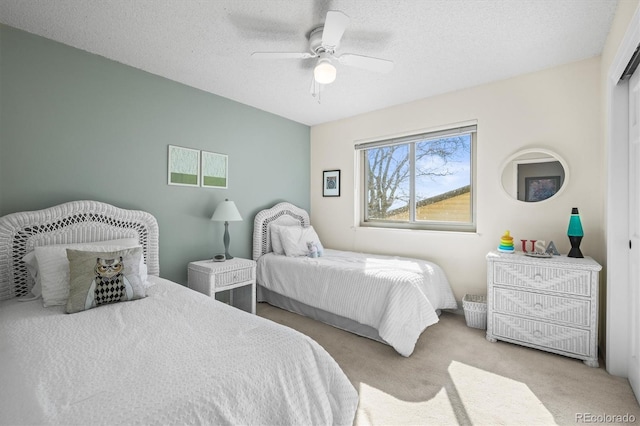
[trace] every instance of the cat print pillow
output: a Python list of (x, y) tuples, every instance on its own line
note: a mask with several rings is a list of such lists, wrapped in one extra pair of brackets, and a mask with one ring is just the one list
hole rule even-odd
[(69, 295), (66, 306), (66, 313), (74, 313), (109, 304), (139, 299), (146, 296), (146, 289), (142, 282), (139, 269), (142, 252), (141, 246), (128, 249), (109, 252), (102, 251), (98, 252), (67, 249), (67, 257), (69, 262), (70, 284)]

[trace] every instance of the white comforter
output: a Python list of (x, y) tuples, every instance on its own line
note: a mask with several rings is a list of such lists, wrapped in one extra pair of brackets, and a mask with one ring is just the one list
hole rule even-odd
[(419, 336), (426, 328), (439, 321), (436, 309), (457, 309), (457, 303), (444, 272), (438, 265), (424, 260), (349, 252), (325, 249), (323, 256), (318, 258), (290, 257), (269, 253), (258, 258), (257, 282), (270, 290), (319, 309), (354, 320), (377, 329), (380, 336), (402, 356), (411, 356)]
[(147, 298), (98, 308), (75, 314), (63, 314), (63, 307), (43, 308), (41, 300), (22, 303), (11, 301), (0, 304), (0, 424), (145, 424), (352, 424), (358, 399), (356, 391), (333, 359), (313, 340), (295, 331), (262, 318), (245, 313), (173, 283), (156, 278)]

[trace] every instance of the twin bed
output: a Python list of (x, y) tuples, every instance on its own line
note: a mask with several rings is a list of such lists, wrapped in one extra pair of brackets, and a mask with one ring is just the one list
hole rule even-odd
[[(253, 257), (257, 262), (258, 300), (313, 318), (359, 335), (380, 341), (391, 346), (401, 355), (410, 356), (421, 333), (429, 326), (437, 322), (440, 309), (457, 309), (457, 303), (444, 272), (438, 265), (424, 260), (324, 249), (313, 229), (307, 212), (290, 203), (284, 202), (259, 212), (254, 219)], [(307, 242), (313, 242), (322, 249), (322, 255), (318, 257), (305, 256), (302, 252)], [(277, 246), (284, 244), (284, 251)]]
[[(0, 424), (352, 424), (358, 401), (357, 392), (332, 357), (312, 339), (288, 328), (230, 307), (211, 298), (159, 277), (157, 221), (147, 212), (125, 210), (94, 201), (78, 201), (39, 211), (9, 214), (0, 219)], [(148, 275), (144, 280), (146, 297), (66, 314), (64, 305), (43, 306), (43, 300), (20, 301), (30, 294), (35, 282), (22, 258), (39, 246), (46, 252), (47, 246), (132, 239), (141, 247)], [(40, 264), (38, 279), (46, 279), (45, 264)]]

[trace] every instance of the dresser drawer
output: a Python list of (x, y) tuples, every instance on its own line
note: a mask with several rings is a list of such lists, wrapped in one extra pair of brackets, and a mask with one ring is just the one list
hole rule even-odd
[(522, 315), (553, 321), (561, 322), (571, 325), (586, 327), (591, 326), (591, 304), (589, 300), (548, 295), (518, 290), (494, 287), (493, 294), (493, 309), (499, 313)]
[(500, 314), (494, 314), (492, 319), (493, 333), (496, 337), (510, 339), (520, 342), (551, 349), (586, 356), (592, 356), (589, 350), (590, 336), (590, 332), (585, 330), (517, 317), (513, 317)]
[(215, 274), (215, 285), (218, 289), (222, 287), (230, 286), (234, 284), (249, 281), (254, 279), (253, 274), (254, 268), (248, 267), (249, 268), (244, 268)]
[(505, 285), (524, 288), (529, 288), (590, 297), (591, 293), (591, 273), (587, 270), (580, 270), (567, 268), (539, 266), (520, 263), (497, 262), (493, 262), (494, 266), (493, 275), (493, 280), (495, 285)]

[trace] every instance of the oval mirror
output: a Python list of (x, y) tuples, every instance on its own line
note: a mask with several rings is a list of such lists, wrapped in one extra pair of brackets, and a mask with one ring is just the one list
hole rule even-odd
[(537, 148), (532, 148), (517, 152), (507, 159), (502, 168), (501, 184), (504, 190), (513, 199), (524, 202), (541, 202), (556, 196), (566, 187), (569, 175), (567, 164), (559, 155), (549, 150)]

